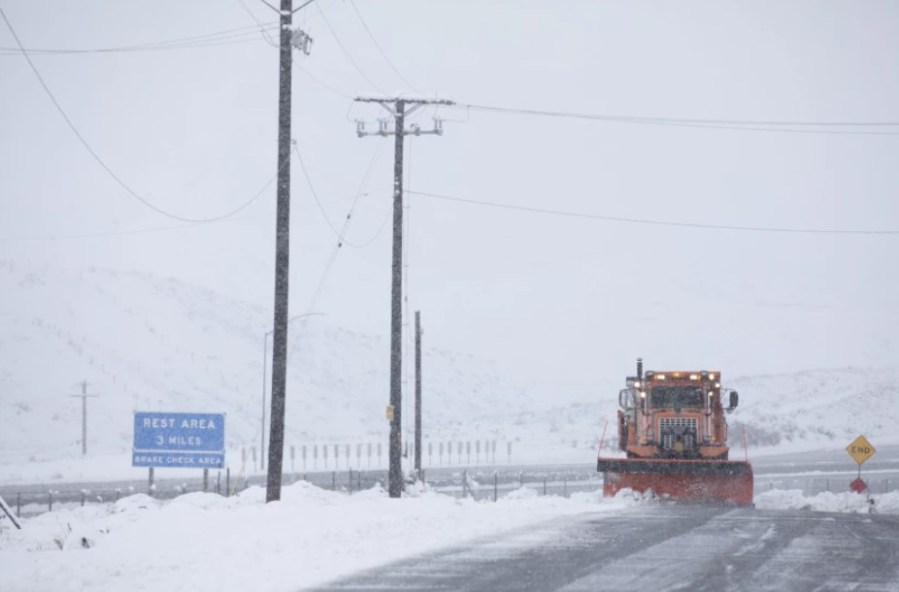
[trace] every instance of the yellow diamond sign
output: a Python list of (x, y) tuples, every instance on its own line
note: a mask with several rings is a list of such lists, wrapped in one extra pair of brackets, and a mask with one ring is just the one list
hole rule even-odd
[(860, 465), (867, 461), (872, 456), (875, 454), (876, 450), (870, 442), (862, 435), (858, 436), (846, 449), (850, 456)]

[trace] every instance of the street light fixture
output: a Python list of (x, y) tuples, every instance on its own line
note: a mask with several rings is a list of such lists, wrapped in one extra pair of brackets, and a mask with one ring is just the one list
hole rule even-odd
[[(263, 377), (261, 425), (260, 448), (260, 467), (263, 471), (266, 465), (265, 458), (265, 427), (266, 405), (266, 386), (267, 358), (268, 338), (273, 334), (274, 329), (265, 333), (264, 338)], [(324, 316), (325, 313), (313, 312), (298, 315), (288, 319), (287, 325), (298, 319), (314, 316)]]

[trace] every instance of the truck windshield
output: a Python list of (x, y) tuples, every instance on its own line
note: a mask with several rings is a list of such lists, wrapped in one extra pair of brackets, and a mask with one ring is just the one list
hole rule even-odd
[(651, 403), (653, 407), (660, 408), (670, 408), (674, 407), (676, 402), (682, 407), (689, 408), (698, 408), (703, 406), (703, 392), (695, 387), (654, 387), (651, 392)]

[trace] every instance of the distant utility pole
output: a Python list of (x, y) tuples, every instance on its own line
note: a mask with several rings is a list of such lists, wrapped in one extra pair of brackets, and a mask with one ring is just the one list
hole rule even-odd
[(82, 436), (81, 440), (82, 446), (82, 454), (86, 456), (87, 450), (87, 417), (86, 398), (95, 398), (100, 395), (94, 394), (88, 394), (87, 391), (88, 383), (86, 380), (79, 383), (81, 390), (81, 394), (69, 395), (72, 397), (80, 397), (82, 400)]
[(423, 130), (416, 124), (411, 124), (409, 130), (405, 130), (405, 118), (426, 104), (453, 105), (453, 101), (437, 99), (387, 98), (357, 97), (354, 101), (380, 104), (391, 114), (395, 122), (394, 130), (390, 132), (387, 120), (379, 120), (379, 129), (375, 132), (366, 132), (364, 122), (357, 121), (357, 134), (360, 138), (366, 136), (395, 136), (392, 270), (391, 327), (390, 402), (387, 415), (390, 422), (388, 491), (391, 498), (399, 498), (403, 490), (403, 479), (401, 463), (402, 446), (401, 417), (402, 395), (401, 391), (402, 325), (402, 292), (403, 166), (404, 135), (442, 135), (441, 120), (435, 119), (433, 130)]
[[(295, 11), (290, 0), (281, 0), (280, 25), (279, 129), (278, 140), (276, 236), (274, 315), (271, 404), (271, 423), (266, 498), (267, 502), (280, 500), (284, 443), (284, 419), (285, 415), (289, 276), (290, 186), (291, 109), (292, 105), (291, 85), (292, 57), (291, 49), (295, 46), (308, 55), (311, 40), (304, 32), (292, 29), (292, 16)], [(297, 10), (309, 4), (310, 0), (301, 5)]]
[(422, 333), (420, 321), (420, 311), (416, 311), (415, 314), (415, 469), (421, 478), (421, 457), (422, 435), (422, 387), (421, 364), (421, 339)]

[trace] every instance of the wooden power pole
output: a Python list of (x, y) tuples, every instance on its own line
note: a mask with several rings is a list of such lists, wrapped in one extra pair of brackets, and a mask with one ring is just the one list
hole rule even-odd
[[(290, 189), (290, 168), (292, 93), (292, 48), (297, 47), (308, 55), (311, 40), (304, 32), (292, 29), (292, 16), (295, 11), (290, 0), (281, 0), (280, 27), (279, 112), (276, 233), (274, 313), (271, 403), (271, 419), (266, 498), (267, 502), (280, 500), (284, 446), (288, 313), (289, 277)], [(297, 10), (309, 4), (310, 0), (301, 5)]]
[(389, 458), (388, 489), (389, 497), (400, 498), (403, 490), (401, 413), (402, 409), (401, 375), (402, 363), (402, 269), (403, 219), (403, 152), (405, 135), (442, 135), (442, 126), (439, 119), (432, 130), (421, 130), (419, 126), (413, 125), (407, 130), (405, 126), (405, 117), (427, 104), (452, 105), (453, 101), (438, 99), (391, 98), (356, 97), (356, 102), (378, 103), (390, 113), (395, 122), (394, 130), (390, 130), (385, 120), (381, 120), (378, 131), (366, 132), (364, 123), (357, 122), (357, 132), (358, 137), (395, 135), (392, 271), (390, 371), (390, 397), (387, 416), (390, 423), (390, 432), (388, 446)]

